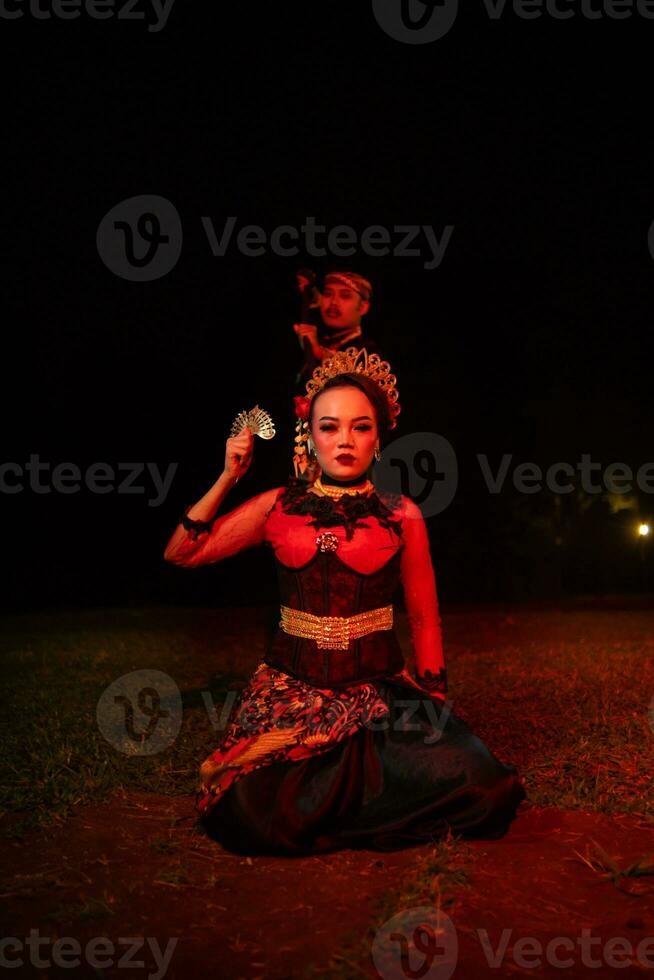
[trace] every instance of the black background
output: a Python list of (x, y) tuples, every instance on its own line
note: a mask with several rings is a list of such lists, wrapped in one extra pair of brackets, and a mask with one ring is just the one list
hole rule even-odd
[[(7, 607), (166, 602), (252, 602), (272, 588), (265, 555), (248, 554), (192, 573), (165, 565), (162, 552), (183, 508), (203, 495), (222, 469), (225, 437), (235, 413), (258, 402), (276, 417), (279, 437), (257, 447), (253, 468), (226, 503), (230, 506), (286, 479), (291, 467), (291, 394), (300, 352), (291, 325), (298, 318), (294, 274), (299, 265), (354, 267), (371, 278), (376, 292), (367, 324), (397, 373), (402, 405), (398, 435), (418, 430), (441, 433), (454, 445), (459, 463), (459, 490), (451, 506), (428, 522), (441, 597), (444, 601), (514, 599), (647, 589), (635, 525), (654, 511), (651, 494), (640, 494), (636, 509), (613, 512), (602, 495), (552, 495), (488, 494), (474, 454), (487, 453), (495, 469), (504, 452), (515, 462), (578, 462), (584, 452), (604, 466), (619, 460), (636, 467), (654, 458), (650, 406), (654, 261), (647, 245), (654, 214), (651, 92), (654, 19), (520, 19), (508, 7), (500, 20), (489, 19), (482, 3), (468, 4), (447, 36), (431, 44), (405, 45), (383, 33), (369, 3), (215, 5), (215, 10), (177, 0), (163, 31), (149, 32), (145, 21), (35, 19), (1, 20), (4, 60), (4, 460), (24, 465), (33, 452), (48, 464), (142, 461), (179, 465), (165, 503), (151, 508), (152, 485), (142, 476), (145, 494), (76, 494), (0, 493), (4, 546), (2, 603)], [(301, 225), (309, 214), (325, 227), (416, 224), (455, 228), (441, 266), (425, 271), (424, 258), (355, 256), (346, 260), (243, 256), (233, 244), (224, 257), (213, 257), (200, 218), (207, 214), (219, 230), (228, 216), (271, 230), (280, 224)], [(185, 231), (181, 257), (172, 272), (152, 282), (126, 282), (103, 265), (96, 246), (97, 225), (116, 203), (139, 194), (159, 194), (176, 205)]]

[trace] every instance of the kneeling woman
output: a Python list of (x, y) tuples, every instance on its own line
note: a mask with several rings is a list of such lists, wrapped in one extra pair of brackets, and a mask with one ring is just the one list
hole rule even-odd
[[(321, 365), (307, 385), (307, 397), (295, 399), (298, 416), (294, 478), (286, 485), (257, 495), (226, 514), (214, 516), (232, 486), (251, 466), (254, 438), (249, 427), (227, 441), (224, 471), (206, 495), (187, 512), (168, 543), (164, 558), (185, 568), (215, 562), (258, 544), (273, 550), (281, 594), (280, 624), (258, 666), (234, 704), (223, 740), (201, 767), (201, 787), (196, 806), (209, 833), (230, 850), (242, 854), (314, 854), (350, 846), (386, 851), (431, 841), (448, 833), (497, 838), (505, 832), (525, 794), (514, 767), (501, 763), (453, 712), (448, 701), (435, 580), (425, 525), (419, 508), (407, 497), (377, 492), (366, 475), (400, 409), (390, 367), (376, 356), (350, 349)], [(402, 581), (415, 658), (415, 680), (406, 668), (393, 627), (392, 595)]]

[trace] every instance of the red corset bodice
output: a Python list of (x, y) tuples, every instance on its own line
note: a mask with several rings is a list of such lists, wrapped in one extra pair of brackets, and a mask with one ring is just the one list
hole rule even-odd
[[(318, 552), (301, 568), (292, 568), (276, 561), (281, 604), (321, 616), (347, 617), (391, 604), (400, 580), (400, 554), (398, 550), (378, 571), (367, 574), (355, 571), (343, 562), (335, 552)], [(290, 635), (278, 627), (265, 656), (265, 662), (318, 687), (328, 687), (366, 680), (401, 671), (404, 661), (394, 630), (379, 630), (349, 642), (348, 650), (320, 649), (315, 640)]]
[[(408, 497), (381, 500), (375, 493), (369, 500), (358, 498), (337, 506), (330, 500), (295, 490), (287, 497), (283, 486), (260, 494), (215, 519), (209, 532), (197, 537), (188, 532), (168, 558), (176, 564), (191, 567), (219, 561), (254, 545), (267, 545), (274, 553), (282, 604), (318, 615), (346, 616), (389, 605), (400, 580), (403, 588), (417, 670), (438, 673), (443, 664), (440, 622), (434, 574), (426, 529), (420, 510)], [(266, 662), (318, 686), (345, 684), (398, 672), (404, 664), (394, 630), (379, 630), (351, 642), (347, 651), (319, 649), (314, 640), (304, 640), (278, 630), (266, 651)], [(329, 531), (337, 540), (337, 551), (319, 551), (316, 537)]]

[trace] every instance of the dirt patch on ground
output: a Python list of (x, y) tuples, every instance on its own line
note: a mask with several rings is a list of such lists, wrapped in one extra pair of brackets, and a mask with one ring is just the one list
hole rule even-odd
[[(415, 872), (428, 847), (383, 854), (367, 851), (344, 851), (310, 858), (242, 857), (224, 851), (197, 828), (191, 798), (130, 793), (103, 804), (80, 808), (68, 821), (50, 830), (30, 832), (24, 839), (6, 842), (1, 861), (4, 935), (24, 940), (33, 928), (49, 940), (38, 951), (43, 961), (53, 962), (53, 943), (60, 937), (73, 937), (82, 947), (80, 966), (30, 967), (30, 950), (7, 949), (7, 960), (22, 958), (26, 967), (13, 975), (58, 977), (99, 976), (182, 978), (193, 975), (277, 979), (303, 976), (309, 964), (326, 968), (332, 953), (353, 936), (365, 936), (372, 922), (375, 901), (389, 889), (398, 889)], [(473, 978), (485, 976), (594, 977), (647, 975), (646, 963), (636, 957), (637, 944), (654, 933), (654, 877), (627, 877), (616, 881), (585, 864), (576, 853), (594, 855), (594, 841), (623, 867), (654, 850), (654, 828), (635, 817), (608, 817), (601, 814), (525, 805), (503, 840), (471, 842), (470, 887), (459, 890), (447, 913), (456, 930), (458, 950), (451, 974), (443, 961), (436, 972), (403, 973), (398, 955), (394, 977), (412, 976)], [(574, 945), (574, 952), (558, 946), (553, 955), (573, 962), (564, 968), (543, 952), (541, 966), (523, 966), (539, 959), (527, 937), (545, 946), (553, 937), (567, 937)], [(617, 936), (633, 946), (632, 965), (618, 968), (606, 961), (606, 942)], [(161, 958), (171, 938), (178, 939), (164, 974), (150, 943), (137, 949), (119, 941), (129, 936), (157, 940)], [(105, 966), (96, 971), (84, 956), (89, 939), (106, 935), (113, 945), (99, 951)], [(370, 961), (361, 972), (352, 964), (341, 975), (379, 975)], [(594, 940), (586, 955), (578, 941), (586, 928)], [(495, 968), (487, 961), (495, 950), (502, 960)], [(646, 951), (654, 968), (654, 941)], [(625, 961), (627, 956), (617, 948), (614, 956)], [(584, 956), (598, 963), (596, 967), (585, 965)]]
[[(654, 827), (634, 817), (553, 808), (528, 807), (521, 813), (503, 840), (474, 843), (475, 859), (472, 888), (463, 892), (450, 914), (458, 933), (459, 953), (456, 977), (532, 975), (539, 977), (573, 977), (642, 976), (654, 971), (654, 939), (643, 945), (645, 938), (654, 937), (654, 877), (632, 876), (612, 879), (610, 873), (603, 873), (597, 845), (623, 869), (654, 851)], [(487, 957), (501, 952), (504, 931), (505, 950), (498, 967), (491, 967)], [(547, 944), (558, 937), (564, 940), (548, 949)], [(613, 938), (624, 940), (624, 952), (620, 943), (609, 945)], [(581, 857), (590, 857), (593, 869)]]

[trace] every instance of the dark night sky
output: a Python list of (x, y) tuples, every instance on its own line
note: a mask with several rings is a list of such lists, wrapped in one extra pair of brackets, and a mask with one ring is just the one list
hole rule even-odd
[[(302, 264), (351, 266), (370, 276), (376, 289), (369, 325), (399, 376), (403, 429), (442, 432), (456, 448), (461, 484), (454, 505), (429, 523), (435, 562), (446, 600), (520, 598), (571, 592), (634, 590), (642, 585), (621, 516), (569, 514), (563, 566), (545, 540), (552, 499), (491, 499), (480, 482), (475, 453), (549, 463), (590, 454), (602, 463), (654, 461), (650, 411), (651, 333), (654, 263), (648, 249), (648, 230), (654, 218), (651, 78), (654, 20), (522, 20), (510, 12), (490, 21), (481, 3), (469, 4), (447, 36), (429, 45), (403, 45), (380, 30), (369, 3), (217, 5), (214, 12), (177, 1), (164, 30), (153, 34), (139, 21), (39, 21), (30, 16), (3, 23), (5, 216), (4, 460), (24, 464), (33, 452), (48, 462), (153, 461), (179, 464), (170, 493), (161, 507), (147, 507), (145, 495), (1, 493), (5, 544), (3, 605), (247, 600), (265, 560), (246, 554), (226, 566), (186, 573), (163, 565), (162, 549), (183, 507), (201, 496), (221, 470), (226, 432), (235, 413), (259, 401), (279, 420), (280, 439), (264, 446), (230, 504), (284, 480), (290, 468), (290, 386), (299, 351), (290, 325), (296, 318), (295, 269)], [(220, 229), (227, 216), (271, 230), (279, 224), (301, 225), (309, 214), (326, 227), (417, 224), (455, 228), (441, 266), (425, 271), (422, 258), (356, 256), (345, 260), (211, 254), (200, 218), (208, 214)], [(151, 283), (128, 282), (111, 273), (98, 256), (95, 233), (103, 216), (119, 201), (148, 192), (170, 199), (181, 216), (185, 242), (173, 272)]]

